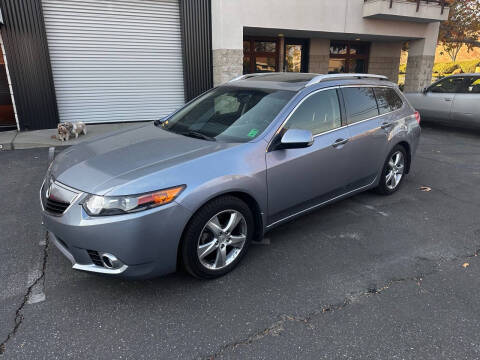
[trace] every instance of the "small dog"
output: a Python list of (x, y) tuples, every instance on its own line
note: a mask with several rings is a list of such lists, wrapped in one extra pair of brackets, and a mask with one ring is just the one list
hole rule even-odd
[(87, 132), (86, 124), (82, 122), (75, 122), (70, 125), (72, 125), (71, 134), (76, 136), (74, 137), (77, 138), (82, 132), (84, 136), (85, 134), (86, 136)]
[(57, 129), (58, 134), (56, 136), (61, 142), (70, 140), (70, 136), (75, 136), (77, 139), (79, 135), (83, 133), (85, 136), (87, 133), (86, 124), (82, 122), (64, 122), (58, 124)]

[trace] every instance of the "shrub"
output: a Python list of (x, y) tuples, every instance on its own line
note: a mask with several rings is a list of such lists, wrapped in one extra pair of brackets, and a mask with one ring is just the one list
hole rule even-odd
[(459, 67), (462, 69), (463, 73), (474, 73), (476, 69), (476, 67), (480, 65), (480, 60), (476, 59), (478, 60), (473, 60), (463, 61), (458, 63)]
[(444, 74), (449, 74), (456, 70), (459, 67), (458, 64), (452, 62), (448, 62), (446, 63), (438, 63), (434, 64), (433, 71), (433, 73)]

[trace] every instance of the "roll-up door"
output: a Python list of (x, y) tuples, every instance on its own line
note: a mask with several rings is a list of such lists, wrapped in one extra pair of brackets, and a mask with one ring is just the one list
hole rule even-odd
[(182, 105), (184, 100), (182, 50), (179, 8), (178, 0), (43, 0), (42, 2), (60, 121), (111, 122), (154, 120), (173, 111)]

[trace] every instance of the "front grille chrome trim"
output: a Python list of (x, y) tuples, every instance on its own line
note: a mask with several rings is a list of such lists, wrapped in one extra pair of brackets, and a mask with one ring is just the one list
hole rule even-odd
[[(40, 189), (40, 198), (41, 202), (42, 210), (53, 216), (61, 216), (70, 209), (71, 206), (76, 203), (78, 199), (83, 193), (64, 184), (57, 181), (52, 178), (44, 180)], [(54, 211), (48, 207), (57, 207), (58, 211)], [(62, 211), (62, 205), (67, 205)], [(52, 191), (54, 194), (54, 198), (51, 197)], [(49, 196), (47, 198), (47, 192)], [(50, 201), (50, 204), (47, 203)]]

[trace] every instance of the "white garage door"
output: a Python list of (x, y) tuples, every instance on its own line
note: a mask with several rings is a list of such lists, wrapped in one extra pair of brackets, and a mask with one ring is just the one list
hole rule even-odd
[(179, 6), (178, 0), (43, 0), (42, 2), (59, 113), (61, 121), (112, 122), (154, 120), (171, 112), (181, 106), (184, 102), (182, 51)]

